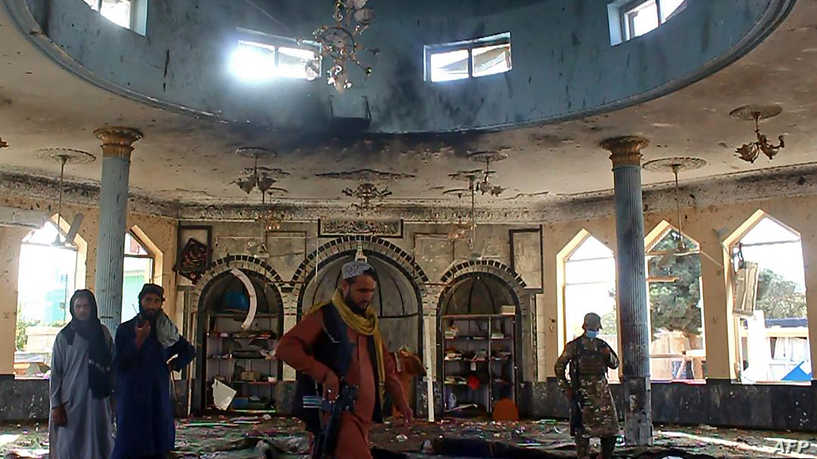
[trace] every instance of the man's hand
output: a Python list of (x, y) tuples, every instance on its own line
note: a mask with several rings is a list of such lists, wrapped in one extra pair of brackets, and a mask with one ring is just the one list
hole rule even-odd
[(135, 327), (135, 339), (137, 348), (141, 348), (142, 345), (150, 335), (151, 329), (150, 321), (145, 320), (141, 326), (139, 324), (137, 320)]
[(65, 426), (67, 423), (67, 415), (65, 410), (64, 405), (60, 405), (52, 410), (52, 421), (55, 425), (60, 426)]
[(335, 401), (338, 395), (339, 389), (339, 382), (338, 377), (330, 369), (327, 373), (322, 383), (324, 392), (324, 399), (330, 401)]
[(572, 401), (574, 397), (574, 393), (572, 388), (569, 388), (564, 391), (564, 394), (569, 401)]
[(407, 426), (413, 423), (414, 420), (413, 415), (412, 409), (407, 406), (400, 410), (400, 411), (403, 421), (403, 426)]

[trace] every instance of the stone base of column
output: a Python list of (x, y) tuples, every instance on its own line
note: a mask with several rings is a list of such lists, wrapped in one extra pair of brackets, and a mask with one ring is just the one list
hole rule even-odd
[(625, 422), (624, 429), (625, 441), (628, 446), (652, 446), (651, 389), (650, 377), (634, 377), (622, 376), (621, 383), (625, 389), (625, 404), (628, 408), (625, 412)]

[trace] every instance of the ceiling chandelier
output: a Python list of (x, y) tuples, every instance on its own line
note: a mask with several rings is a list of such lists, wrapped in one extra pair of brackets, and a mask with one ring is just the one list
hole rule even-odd
[(86, 164), (95, 161), (96, 157), (93, 154), (80, 150), (68, 148), (48, 148), (39, 151), (39, 157), (43, 159), (56, 160), (60, 165), (59, 188), (56, 223), (58, 230), (55, 239), (52, 243), (52, 246), (59, 247), (73, 247), (75, 238), (84, 217), (82, 213), (76, 213), (68, 231), (63, 239), (59, 230), (62, 220), (62, 205), (64, 189), (64, 172), (66, 164)]
[[(372, 73), (372, 67), (364, 67), (358, 57), (358, 53), (363, 50), (358, 40), (360, 36), (368, 27), (375, 17), (372, 9), (366, 7), (367, 0), (335, 0), (334, 25), (322, 25), (313, 32), (314, 40), (320, 44), (320, 56), (324, 59), (331, 58), (332, 62), (331, 66), (327, 72), (327, 82), (339, 91), (350, 88), (352, 84), (348, 73), (352, 64), (362, 68), (367, 76)], [(315, 62), (313, 69), (320, 73)]]
[(464, 239), (467, 234), (468, 240), (468, 246), (472, 251), (472, 258), (478, 258), (482, 255), (475, 251), (477, 222), (476, 217), (476, 193), (478, 192), (483, 195), (488, 194), (495, 197), (506, 191), (503, 187), (490, 183), (490, 177), (497, 172), (490, 168), (490, 163), (508, 159), (508, 154), (497, 151), (480, 151), (467, 154), (469, 159), (485, 164), (485, 169), (459, 171), (448, 175), (455, 180), (463, 180), (467, 182), (467, 188), (461, 188), (444, 191), (448, 195), (455, 194), (461, 198), (463, 194), (470, 193), (471, 199), (469, 222), (465, 224), (459, 219), (448, 234), (448, 238), (454, 240)]
[(676, 228), (679, 236), (676, 242), (676, 246), (672, 253), (677, 254), (685, 254), (689, 249), (684, 241), (683, 224), (681, 209), (681, 202), (679, 194), (679, 172), (698, 169), (703, 167), (707, 164), (706, 161), (700, 158), (688, 157), (670, 157), (649, 161), (644, 163), (643, 168), (647, 170), (661, 172), (671, 172), (674, 176), (674, 196), (676, 208)]
[(259, 158), (270, 159), (274, 159), (277, 155), (275, 152), (261, 148), (255, 147), (241, 147), (236, 150), (236, 154), (246, 157), (252, 158), (254, 161), (252, 168), (245, 168), (241, 176), (233, 181), (243, 191), (248, 195), (257, 188), (262, 194), (262, 203), (264, 203), (266, 194), (271, 192), (286, 193), (286, 189), (273, 186), (279, 178), (289, 175), (288, 173), (280, 169), (263, 166), (258, 166)]
[(456, 194), (460, 200), (465, 193), (470, 193), (472, 197), (472, 205), (471, 212), (469, 215), (469, 222), (463, 222), (462, 217), (464, 216), (458, 212), (457, 215), (457, 222), (452, 224), (452, 228), (447, 234), (447, 238), (452, 241), (461, 240), (473, 234), (472, 230), (474, 229), (475, 223), (474, 215), (475, 209), (475, 194), (472, 187), (467, 188), (460, 188), (447, 190), (442, 194), (449, 195)]
[(351, 206), (359, 211), (373, 210), (383, 204), (377, 201), (380, 201), (393, 193), (386, 187), (380, 188), (371, 183), (368, 182), (359, 184), (356, 188), (346, 188), (342, 190), (342, 193), (347, 196), (356, 198), (360, 200), (360, 203), (353, 203)]
[(470, 153), (467, 156), (470, 160), (485, 164), (485, 168), (467, 171), (462, 171), (449, 175), (453, 178), (465, 179), (470, 182), (473, 175), (473, 186), (481, 195), (489, 194), (492, 196), (498, 196), (505, 191), (505, 188), (489, 183), (490, 177), (497, 172), (489, 167), (493, 163), (507, 159), (508, 154), (497, 151), (479, 151)]
[(752, 163), (756, 160), (761, 152), (767, 156), (770, 160), (784, 147), (783, 135), (778, 136), (779, 143), (776, 145), (770, 143), (766, 135), (761, 134), (759, 130), (759, 121), (777, 116), (782, 112), (782, 108), (777, 105), (746, 105), (738, 108), (729, 113), (731, 117), (739, 120), (754, 121), (755, 129), (756, 141), (744, 144), (740, 147), (736, 149), (737, 156), (743, 160)]

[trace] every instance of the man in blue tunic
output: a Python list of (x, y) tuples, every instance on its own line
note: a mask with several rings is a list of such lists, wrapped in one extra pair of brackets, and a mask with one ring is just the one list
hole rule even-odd
[(114, 364), (116, 379), (116, 403), (117, 435), (112, 457), (116, 459), (165, 458), (174, 447), (175, 439), (174, 411), (170, 395), (170, 370), (179, 370), (191, 362), (195, 355), (195, 348), (181, 336), (175, 326), (161, 309), (164, 300), (162, 287), (155, 284), (145, 284), (139, 294), (140, 313), (134, 318), (121, 324), (117, 329), (115, 341), (116, 353)]

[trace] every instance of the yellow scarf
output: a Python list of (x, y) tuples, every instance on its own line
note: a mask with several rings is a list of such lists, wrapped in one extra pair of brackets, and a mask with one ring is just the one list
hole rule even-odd
[(347, 325), (357, 332), (364, 335), (373, 337), (376, 354), (378, 381), (381, 407), (384, 400), (385, 375), (385, 371), (383, 349), (383, 340), (378, 325), (378, 318), (376, 312), (369, 308), (366, 309), (363, 316), (354, 312), (345, 302), (340, 288), (337, 288), (333, 296), (331, 302), (314, 305), (308, 313), (312, 313), (329, 304), (334, 304), (342, 319)]

